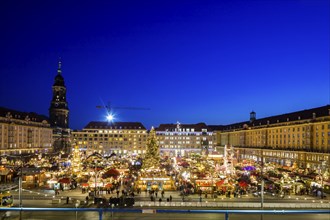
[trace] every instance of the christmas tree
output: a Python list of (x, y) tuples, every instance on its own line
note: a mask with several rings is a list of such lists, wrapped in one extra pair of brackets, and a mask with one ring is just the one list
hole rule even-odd
[(81, 161), (80, 152), (78, 146), (76, 145), (73, 152), (73, 157), (71, 166), (72, 170), (72, 173), (76, 175), (81, 171)]
[(156, 133), (153, 127), (152, 127), (148, 136), (146, 147), (147, 147), (145, 156), (143, 161), (142, 168), (146, 170), (154, 168), (158, 169), (160, 164), (159, 146), (158, 146), (157, 142)]

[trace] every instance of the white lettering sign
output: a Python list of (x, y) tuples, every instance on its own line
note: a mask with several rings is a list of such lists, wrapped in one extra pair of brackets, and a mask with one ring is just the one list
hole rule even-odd
[(139, 180), (146, 181), (152, 180), (159, 181), (166, 181), (171, 179), (169, 178), (160, 178), (154, 177), (156, 178), (142, 178)]

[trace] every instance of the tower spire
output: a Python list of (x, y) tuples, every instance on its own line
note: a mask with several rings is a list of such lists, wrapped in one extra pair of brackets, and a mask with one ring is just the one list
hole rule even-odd
[(59, 57), (58, 66), (58, 71), (57, 69), (58, 74), (61, 74), (61, 68), (62, 64), (61, 61), (61, 57)]

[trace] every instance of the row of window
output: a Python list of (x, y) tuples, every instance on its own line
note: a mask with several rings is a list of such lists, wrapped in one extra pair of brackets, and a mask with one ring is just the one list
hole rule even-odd
[[(254, 136), (259, 134), (260, 135), (265, 135), (267, 131), (271, 134), (274, 133), (284, 133), (289, 132), (287, 133), (294, 132), (301, 132), (299, 131), (305, 132), (305, 131), (309, 132), (311, 127), (312, 126), (304, 126), (302, 127), (282, 128), (277, 129), (273, 129), (256, 131), (252, 131), (246, 132), (246, 135), (249, 136)], [(330, 129), (330, 124), (327, 125), (324, 124), (320, 125), (316, 125), (315, 128), (316, 131), (321, 130), (325, 130), (327, 127), (329, 131)], [(245, 131), (244, 133), (243, 131), (241, 135), (244, 135)], [(239, 134), (234, 134), (237, 135)]]
[(78, 145), (86, 144), (88, 143), (90, 145), (106, 145), (104, 146), (112, 145), (110, 146), (115, 145), (134, 145), (145, 146), (145, 143), (143, 142), (78, 142)]
[(106, 134), (102, 135), (103, 134), (73, 134), (73, 137), (94, 137), (98, 138), (99, 136), (99, 138), (106, 137), (128, 137), (126, 136), (131, 137), (131, 136), (136, 137), (148, 137), (145, 135), (138, 135), (134, 134), (133, 136), (133, 134), (129, 135), (121, 134), (108, 134), (110, 135)]
[[(163, 139), (168, 140), (181, 140), (181, 139), (185, 140), (189, 140), (192, 138), (189, 137), (166, 137)], [(203, 140), (207, 140), (209, 138), (205, 137), (202, 137), (202, 141)], [(195, 138), (192, 139), (200, 140), (201, 138), (199, 137), (197, 137)]]
[(134, 141), (132, 140), (137, 141), (146, 141), (146, 138), (142, 139), (144, 138), (107, 138), (109, 139), (103, 138), (79, 138), (75, 140), (82, 141), (94, 141), (92, 140), (97, 141)]
[(201, 147), (199, 146), (188, 146), (174, 145), (165, 145), (161, 147), (161, 149), (164, 148), (169, 148), (184, 149), (188, 149), (186, 148), (190, 149), (192, 148), (197, 149), (201, 149)]
[(112, 149), (117, 149), (118, 152), (118, 149), (122, 149), (122, 150), (127, 152), (127, 148), (128, 149), (131, 151), (135, 149), (135, 151), (145, 152), (146, 150), (141, 149), (141, 147), (129, 146), (130, 145), (121, 146), (115, 145), (117, 146), (112, 146), (108, 148), (105, 145), (105, 147), (97, 145), (91, 145), (87, 146), (83, 146), (85, 147), (83, 148), (96, 150), (100, 148), (101, 148), (105, 150)]
[[(193, 132), (196, 130), (193, 128), (189, 129), (191, 128), (176, 128), (174, 129), (166, 129), (166, 132), (170, 131), (179, 132)], [(207, 129), (202, 129), (203, 132), (207, 132)]]
[(201, 141), (203, 142), (198, 141), (194, 142), (196, 141), (159, 141), (160, 144), (165, 144), (167, 143), (172, 144), (176, 144), (174, 143), (179, 144), (189, 144), (191, 143), (193, 145), (197, 144), (201, 144), (201, 143), (205, 144), (209, 143), (207, 144), (211, 145), (214, 143), (211, 141), (206, 142), (204, 141), (205, 142)]
[[(146, 131), (147, 130), (142, 130), (142, 127), (129, 127), (123, 126), (125, 127), (120, 126), (116, 127), (118, 126), (111, 127), (111, 126), (107, 129), (103, 130), (99, 130), (96, 132), (103, 133), (110, 133), (115, 132), (113, 133), (121, 132), (119, 133), (124, 132), (122, 133), (127, 132), (134, 132), (132, 131), (139, 133), (145, 133)], [(94, 126), (95, 129), (101, 128), (100, 129), (105, 128), (102, 126)], [(123, 130), (117, 131), (119, 130), (116, 129), (125, 129)], [(95, 132), (94, 130), (90, 130), (91, 132)], [(136, 130), (139, 129), (138, 131)], [(115, 130), (112, 130), (113, 129)]]
[(157, 136), (204, 136), (209, 135), (207, 136), (211, 136), (214, 134), (211, 132), (200, 132), (188, 133), (172, 132), (157, 132)]
[[(315, 154), (311, 153), (305, 154), (307, 153), (302, 154), (297, 152), (291, 152), (275, 151), (271, 151), (263, 150), (263, 156), (275, 157), (279, 158), (283, 158), (304, 159), (305, 156), (306, 158), (306, 160), (309, 161), (327, 161), (329, 160), (329, 156), (328, 155), (320, 154)], [(261, 158), (260, 151), (247, 151), (246, 150), (245, 155), (255, 155)], [(240, 154), (244, 155), (245, 154), (241, 151), (240, 150)]]

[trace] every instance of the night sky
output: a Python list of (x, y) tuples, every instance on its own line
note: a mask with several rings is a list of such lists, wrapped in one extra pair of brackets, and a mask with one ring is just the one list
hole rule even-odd
[(116, 121), (141, 122), (149, 129), (162, 123), (195, 123), (202, 122), (215, 125), (235, 123), (248, 120), (250, 111), (254, 110), (259, 118), (322, 106), (330, 103), (329, 50), (330, 9), (329, 0), (219, 0), (212, 1), (176, 0), (138, 0), (134, 1), (118, 0), (96, 1), (28, 0), (1, 0), (0, 5), (0, 57), (0, 106), (47, 115), (52, 95), (52, 87), (57, 71), (57, 64), (60, 56), (62, 61), (62, 72), (67, 88), (67, 96), (70, 112), (70, 128), (81, 129), (90, 121), (100, 121), (105, 119), (106, 111), (95, 107), (109, 101), (114, 106), (145, 107), (151, 110), (116, 110)]

